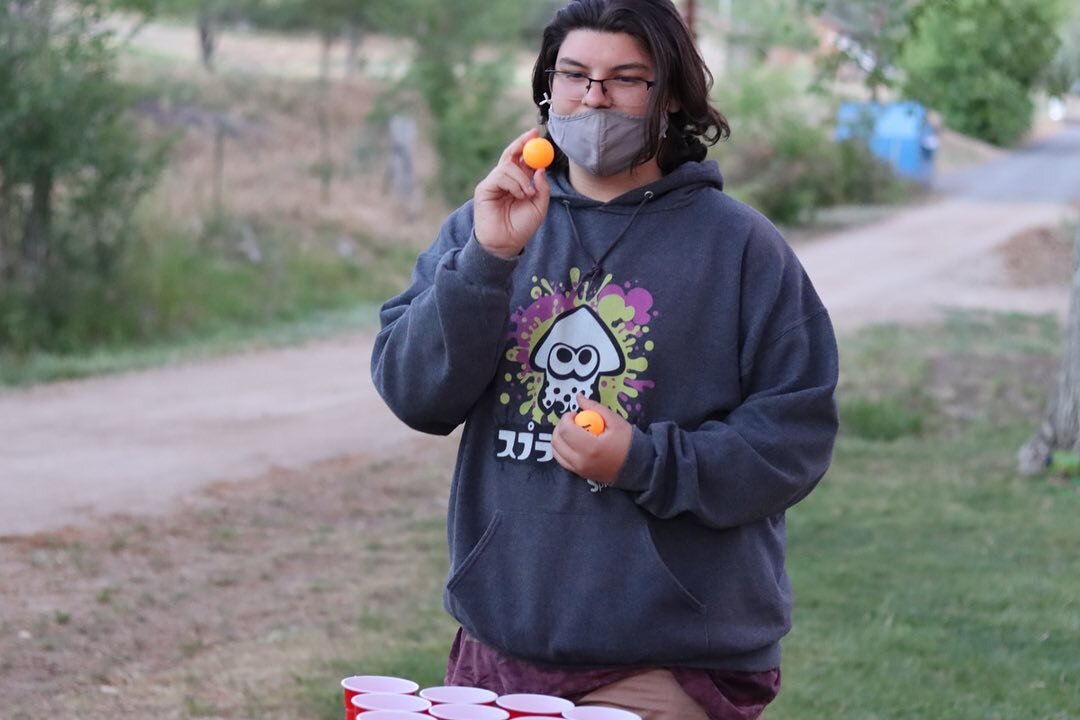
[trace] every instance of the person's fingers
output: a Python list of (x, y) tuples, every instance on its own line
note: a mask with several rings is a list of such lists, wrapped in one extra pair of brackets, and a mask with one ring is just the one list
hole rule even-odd
[(500, 164), (508, 163), (516, 165), (520, 164), (522, 151), (526, 142), (534, 137), (539, 136), (539, 132), (535, 127), (520, 135), (506, 147), (500, 157)]
[(511, 165), (499, 165), (494, 169), (480, 186), (479, 199), (497, 199), (507, 192), (518, 199), (525, 199), (533, 197), (536, 193), (532, 178), (518, 167)]
[(568, 457), (558, 450), (553, 444), (552, 448), (553, 452), (553, 457), (560, 466), (571, 472), (576, 472), (575, 468), (572, 464)]
[(553, 431), (553, 445), (557, 439), (563, 455), (577, 467), (583, 463), (591, 447), (588, 443), (595, 438), (591, 433), (574, 423), (574, 413), (567, 413), (560, 420)]
[(604, 404), (580, 394), (577, 396), (579, 407), (584, 410), (591, 410), (600, 414), (604, 421), (606, 426), (611, 427), (613, 423), (623, 420), (617, 413)]
[(545, 168), (541, 168), (533, 171), (531, 179), (532, 186), (535, 190), (536, 197), (543, 202), (542, 210), (546, 211), (548, 202), (551, 194), (551, 189)]
[(606, 405), (583, 394), (579, 393), (577, 396), (578, 404), (581, 409), (587, 409), (599, 412), (605, 411), (610, 412)]

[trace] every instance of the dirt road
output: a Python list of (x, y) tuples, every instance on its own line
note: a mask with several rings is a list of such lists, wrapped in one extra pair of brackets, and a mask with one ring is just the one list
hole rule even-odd
[[(38, 532), (116, 512), (168, 512), (196, 489), (217, 481), (253, 478), (276, 468), (302, 468), (343, 456), (388, 457), (424, 439), (401, 425), (386, 409), (370, 384), (368, 368), (372, 337), (368, 333), (284, 350), (269, 350), (148, 371), (0, 393), (0, 536)], [(872, 322), (928, 320), (947, 306), (1064, 314), (1068, 300), (1065, 285), (1017, 289), (1008, 282), (1001, 258), (993, 251), (1023, 229), (1058, 224), (1072, 211), (1058, 196), (1047, 202), (1010, 202), (1003, 196), (980, 197), (967, 186), (954, 196), (898, 212), (882, 221), (801, 244), (797, 250), (842, 333)], [(1036, 159), (1045, 163), (1036, 175), (1060, 179), (1062, 164), (1080, 169), (1080, 126), (1058, 135), (1058, 149), (1039, 147)], [(1066, 197), (1076, 199), (1080, 194), (1067, 188)], [(1034, 162), (1022, 152), (1015, 161)], [(992, 177), (1009, 174), (1007, 165)]]

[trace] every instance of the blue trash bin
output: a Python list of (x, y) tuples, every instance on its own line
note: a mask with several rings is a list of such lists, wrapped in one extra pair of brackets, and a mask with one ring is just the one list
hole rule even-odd
[(888, 163), (898, 176), (929, 186), (933, 177), (935, 156), (939, 143), (938, 135), (930, 121), (925, 107), (913, 101), (902, 101), (893, 103), (851, 102), (842, 103), (838, 111), (835, 137), (838, 141), (856, 137), (864, 137), (872, 153)]

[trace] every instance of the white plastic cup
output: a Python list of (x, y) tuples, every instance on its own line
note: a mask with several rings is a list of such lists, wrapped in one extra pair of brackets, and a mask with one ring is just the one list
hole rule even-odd
[(574, 708), (574, 704), (565, 699), (550, 695), (527, 693), (518, 693), (500, 696), (496, 701), (497, 706), (508, 711), (511, 718), (530, 716), (563, 717), (562, 712)]
[(419, 684), (411, 680), (391, 676), (369, 675), (358, 675), (344, 678), (340, 683), (344, 692), (344, 703), (346, 707), (350, 706), (352, 697), (361, 694), (375, 693), (414, 694), (419, 688)]
[(443, 720), (508, 720), (512, 715), (507, 711), (491, 705), (463, 704), (444, 704), (440, 705), (433, 705), (428, 711), (429, 716)]
[(376, 693), (369, 693), (355, 695), (350, 702), (358, 711), (385, 710), (390, 710), (422, 713), (428, 710), (432, 704), (429, 700), (410, 694)]
[(494, 704), (498, 696), (495, 692), (482, 688), (466, 686), (436, 686), (423, 689), (419, 692), (419, 696), (431, 701), (433, 705), (446, 704), (461, 704), (490, 705)]
[(641, 716), (629, 711), (621, 709), (598, 706), (579, 706), (563, 712), (563, 718), (570, 720), (642, 720)]

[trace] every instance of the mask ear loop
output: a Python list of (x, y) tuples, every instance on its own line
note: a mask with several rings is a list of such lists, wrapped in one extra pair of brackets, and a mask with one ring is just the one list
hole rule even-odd
[(546, 120), (541, 109), (544, 105), (551, 106), (551, 98), (546, 90), (543, 94), (543, 100), (538, 103), (538, 124), (545, 124)]

